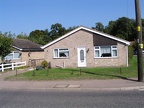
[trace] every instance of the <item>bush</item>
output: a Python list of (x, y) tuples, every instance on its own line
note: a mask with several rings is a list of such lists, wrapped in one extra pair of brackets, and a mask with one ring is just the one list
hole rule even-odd
[(129, 61), (132, 59), (134, 50), (132, 46), (130, 45), (128, 48), (128, 57)]
[(42, 66), (38, 66), (37, 65), (36, 70), (42, 70), (43, 69)]
[(47, 66), (48, 68), (48, 63), (45, 59), (43, 62), (42, 60), (41, 66), (45, 69)]

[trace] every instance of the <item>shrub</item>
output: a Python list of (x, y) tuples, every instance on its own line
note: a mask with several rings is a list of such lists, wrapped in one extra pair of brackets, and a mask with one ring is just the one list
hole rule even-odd
[(129, 61), (132, 59), (134, 50), (132, 46), (130, 45), (128, 48), (128, 57)]
[(45, 59), (43, 62), (42, 60), (41, 66), (45, 69), (47, 66), (48, 68), (48, 63)]
[(42, 66), (36, 66), (36, 70), (42, 70), (43, 69)]

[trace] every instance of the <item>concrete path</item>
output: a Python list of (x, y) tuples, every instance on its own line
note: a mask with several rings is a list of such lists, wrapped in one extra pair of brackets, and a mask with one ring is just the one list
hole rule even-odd
[[(85, 91), (84, 90), (88, 91), (88, 90), (92, 91), (99, 90), (144, 90), (144, 83), (142, 82), (138, 82), (137, 79), (123, 79), (105, 80), (65, 80), (47, 81), (4, 81), (4, 78), (9, 76), (16, 75), (16, 71), (9, 71), (11, 72), (6, 72), (4, 73), (0, 72), (0, 89), (17, 89), (40, 90), (58, 90), (62, 91), (69, 90), (67, 91), (76, 90), (81, 91), (81, 90)], [(27, 71), (31, 68), (26, 68), (28, 69), (18, 70), (18, 73), (22, 73)]]

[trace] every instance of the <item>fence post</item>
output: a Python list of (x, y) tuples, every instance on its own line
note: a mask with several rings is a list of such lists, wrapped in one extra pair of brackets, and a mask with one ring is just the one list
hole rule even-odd
[(14, 63), (12, 63), (12, 70), (14, 70)]
[(4, 72), (4, 66), (5, 65), (1, 64), (2, 68), (2, 72)]

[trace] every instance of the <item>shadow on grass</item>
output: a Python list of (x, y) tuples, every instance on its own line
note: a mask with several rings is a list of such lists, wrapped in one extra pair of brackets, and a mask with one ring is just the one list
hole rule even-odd
[[(126, 80), (138, 82), (138, 80), (125, 77), (117, 75), (107, 74), (96, 73), (88, 71), (81, 70), (83, 73), (95, 75), (102, 76), (109, 76), (121, 79)], [(74, 69), (66, 69), (73, 72), (80, 72), (80, 70)]]
[(88, 74), (90, 74), (102, 76), (110, 76), (122, 79), (127, 80), (133, 81), (137, 81), (138, 80), (128, 78), (126, 77), (116, 75), (106, 74), (95, 73), (86, 71), (81, 71)]

